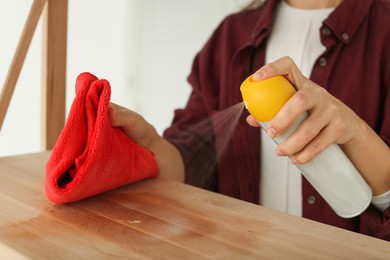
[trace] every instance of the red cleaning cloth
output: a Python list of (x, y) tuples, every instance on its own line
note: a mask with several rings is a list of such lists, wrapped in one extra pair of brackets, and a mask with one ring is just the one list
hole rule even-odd
[(65, 203), (79, 200), (108, 191), (121, 186), (147, 178), (158, 176), (158, 167), (153, 154), (127, 137), (119, 128), (112, 128), (108, 114), (108, 108), (111, 91), (109, 81), (101, 80), (89, 73), (81, 73), (76, 80), (76, 96), (74, 100), (66, 123), (54, 147), (46, 166), (45, 190), (47, 199), (55, 203)]

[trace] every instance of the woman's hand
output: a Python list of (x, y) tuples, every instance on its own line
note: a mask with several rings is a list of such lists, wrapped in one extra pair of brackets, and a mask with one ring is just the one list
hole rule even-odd
[[(330, 145), (335, 143), (341, 145), (341, 147), (373, 189), (374, 194), (386, 192), (390, 189), (390, 152), (389, 148), (377, 134), (358, 116), (347, 106), (329, 93), (323, 88), (303, 76), (290, 57), (284, 57), (264, 66), (254, 73), (253, 79), (257, 81), (279, 75), (285, 76), (293, 85), (297, 89), (297, 93), (290, 98), (269, 124), (267, 129), (268, 135), (274, 138), (284, 133), (302, 112), (309, 111), (309, 116), (291, 136), (277, 146), (276, 154), (282, 156), (290, 156), (292, 163), (302, 164), (308, 162)], [(259, 126), (251, 116), (246, 119), (251, 126)]]
[(135, 142), (149, 149), (156, 140), (160, 137), (153, 126), (146, 121), (142, 116), (135, 112), (113, 103), (110, 103), (108, 111), (112, 126), (121, 128), (122, 131), (131, 139)]
[[(253, 74), (253, 79), (259, 81), (277, 75), (284, 75), (294, 86), (298, 91), (282, 108), (269, 124), (268, 129), (268, 134), (273, 138), (277, 137), (285, 132), (301, 113), (309, 111), (309, 116), (293, 134), (285, 141), (278, 145), (276, 153), (282, 156), (290, 156), (293, 163), (305, 163), (309, 161), (333, 143), (344, 144), (360, 133), (359, 124), (360, 120), (355, 113), (344, 104), (330, 94), (323, 88), (303, 76), (294, 63), (289, 57), (284, 57), (274, 62), (266, 65)], [(248, 119), (249, 123), (253, 122), (252, 119)]]
[(157, 162), (159, 167), (160, 177), (182, 181), (184, 181), (184, 165), (182, 157), (176, 147), (159, 135), (153, 126), (149, 123), (139, 114), (113, 103), (110, 103), (108, 113), (113, 127), (118, 127), (131, 139), (135, 142), (143, 146), (154, 153)]

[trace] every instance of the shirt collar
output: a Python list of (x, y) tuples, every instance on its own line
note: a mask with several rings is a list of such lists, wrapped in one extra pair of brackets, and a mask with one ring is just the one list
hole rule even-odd
[(258, 12), (256, 9), (256, 13), (259, 14), (261, 11), (261, 15), (259, 15), (259, 18), (252, 32), (251, 37), (253, 41), (254, 44), (257, 45), (261, 42), (264, 37), (268, 35), (271, 29), (273, 19), (274, 11), (277, 5), (280, 0), (269, 0), (264, 2), (262, 7), (258, 8)]
[[(323, 23), (329, 27), (341, 42), (349, 43), (353, 37), (362, 21), (364, 20), (372, 4), (373, 0), (343, 0)], [(274, 11), (280, 0), (267, 0), (256, 12), (257, 14), (261, 14), (256, 25), (255, 25), (251, 35), (252, 43), (257, 46), (269, 33), (271, 29), (273, 19)]]

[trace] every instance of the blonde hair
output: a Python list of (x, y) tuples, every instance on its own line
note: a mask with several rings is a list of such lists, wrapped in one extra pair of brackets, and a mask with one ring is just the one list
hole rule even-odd
[(244, 11), (249, 10), (250, 10), (254, 9), (258, 7), (266, 1), (267, 0), (252, 0), (250, 3), (243, 8)]

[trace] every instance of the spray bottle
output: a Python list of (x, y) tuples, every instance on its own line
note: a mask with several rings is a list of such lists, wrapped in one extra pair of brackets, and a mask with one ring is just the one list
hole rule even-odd
[[(339, 216), (346, 218), (350, 218), (361, 214), (369, 205), (371, 201), (372, 192), (369, 186), (348, 158), (337, 144), (332, 144), (326, 149), (310, 161), (304, 164), (295, 164), (305, 177)], [(251, 75), (242, 83), (240, 88), (245, 106), (249, 112), (260, 124), (265, 132), (268, 124), (281, 108), (296, 91), (289, 81), (284, 76), (277, 76), (261, 81), (254, 81)], [(296, 119), (287, 132), (273, 140), (278, 144), (291, 135), (308, 116), (308, 112), (305, 112)]]

